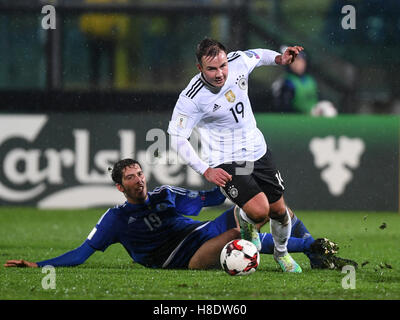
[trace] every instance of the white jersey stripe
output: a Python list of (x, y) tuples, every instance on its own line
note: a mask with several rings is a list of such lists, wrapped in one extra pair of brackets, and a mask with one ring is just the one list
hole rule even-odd
[(190, 90), (186, 93), (186, 96), (190, 97), (190, 96), (193, 92), (194, 91), (195, 91), (198, 86), (201, 85), (201, 79), (198, 79), (193, 85)]
[(231, 62), (235, 60), (240, 57), (240, 55), (236, 55), (228, 59), (228, 62)]
[(182, 192), (186, 192), (187, 190), (185, 188), (173, 186), (167, 185), (163, 185), (158, 187), (157, 186), (154, 190), (154, 191), (158, 191), (158, 190), (167, 188), (172, 190), (176, 190)]
[(173, 187), (166, 185), (155, 188), (152, 192), (149, 192), (149, 194), (158, 194), (162, 192), (162, 191), (166, 189), (178, 194), (182, 195), (186, 195), (186, 189), (182, 189), (175, 187)]
[(199, 91), (203, 88), (204, 84), (205, 83), (200, 84), (202, 85), (189, 97), (193, 99)]

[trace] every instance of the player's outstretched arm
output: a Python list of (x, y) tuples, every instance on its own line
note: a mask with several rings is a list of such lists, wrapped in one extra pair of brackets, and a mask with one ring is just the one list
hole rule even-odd
[(50, 265), (54, 267), (59, 267), (74, 266), (79, 265), (85, 262), (95, 251), (88, 243), (87, 239), (81, 246), (62, 255), (52, 259), (41, 261), (36, 263), (34, 262), (30, 262), (23, 260), (8, 260), (4, 266), (7, 267), (42, 267), (46, 265)]
[(8, 260), (4, 265), (4, 267), (25, 267), (36, 268), (38, 267), (37, 263), (33, 262), (31, 262), (24, 260)]
[(294, 46), (292, 47), (287, 47), (284, 53), (281, 55), (276, 56), (275, 60), (276, 64), (281, 65), (288, 65), (294, 62), (294, 61), (299, 53), (304, 50), (304, 48), (300, 46)]

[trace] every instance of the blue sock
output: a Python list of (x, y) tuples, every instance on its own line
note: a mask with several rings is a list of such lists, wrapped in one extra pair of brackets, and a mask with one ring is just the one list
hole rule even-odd
[(274, 242), (272, 236), (272, 234), (268, 233), (259, 233), (260, 240), (262, 245), (260, 252), (260, 253), (269, 254), (273, 254), (274, 250)]
[(310, 247), (310, 246), (314, 241), (314, 240), (310, 233), (300, 219), (298, 219), (296, 215), (294, 215), (292, 221), (291, 237), (299, 237), (305, 240), (304, 253), (310, 260), (311, 264), (316, 265), (320, 264), (320, 259), (319, 254), (312, 253), (309, 251)]
[(299, 220), (295, 214), (292, 219), (291, 237), (301, 238), (312, 237), (310, 233), (307, 229), (303, 223), (300, 219)]
[[(302, 238), (290, 237), (287, 246), (288, 252), (307, 252), (311, 244), (311, 243), (315, 240), (311, 237)], [(273, 254), (274, 250), (274, 243), (273, 239), (272, 234), (268, 233), (261, 233), (259, 234), (262, 245), (262, 247), (260, 253), (267, 254)]]

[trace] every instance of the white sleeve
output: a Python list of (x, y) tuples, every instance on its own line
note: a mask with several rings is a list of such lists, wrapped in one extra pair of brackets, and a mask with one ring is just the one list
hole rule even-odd
[(190, 136), (194, 127), (195, 127), (200, 120), (202, 115), (199, 109), (195, 103), (190, 99), (182, 95), (181, 95), (178, 100), (175, 106), (168, 128), (168, 133), (171, 135), (176, 135), (188, 139)]
[(209, 168), (208, 164), (201, 160), (190, 143), (186, 138), (179, 136), (175, 135), (171, 135), (170, 144), (171, 142), (171, 147), (191, 168), (201, 175)]
[(244, 58), (246, 64), (249, 70), (249, 73), (256, 67), (264, 66), (277, 65), (275, 61), (276, 56), (280, 55), (281, 54), (277, 52), (269, 49), (252, 49), (244, 52), (245, 53)]

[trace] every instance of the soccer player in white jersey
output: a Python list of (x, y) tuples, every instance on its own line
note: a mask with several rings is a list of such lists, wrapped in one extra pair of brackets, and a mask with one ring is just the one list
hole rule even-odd
[[(288, 47), (283, 54), (267, 49), (257, 49), (227, 53), (224, 45), (215, 40), (206, 38), (199, 43), (196, 53), (198, 62), (197, 67), (200, 73), (193, 77), (189, 84), (181, 93), (174, 109), (168, 129), (172, 147), (188, 165), (211, 182), (222, 188), (224, 192), (237, 206), (235, 213), (240, 223), (242, 238), (252, 241), (259, 249), (261, 245), (256, 228), (256, 224), (270, 219), (271, 232), (275, 243), (274, 258), (285, 272), (302, 272), (301, 268), (287, 252), (287, 242), (290, 235), (291, 223), (290, 212), (285, 203), (283, 196), (284, 187), (282, 177), (275, 165), (262, 133), (257, 127), (248, 95), (248, 78), (254, 67), (291, 64), (303, 49), (301, 46)], [(188, 140), (196, 127), (201, 137), (202, 159), (198, 155)]]

